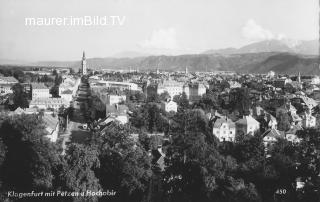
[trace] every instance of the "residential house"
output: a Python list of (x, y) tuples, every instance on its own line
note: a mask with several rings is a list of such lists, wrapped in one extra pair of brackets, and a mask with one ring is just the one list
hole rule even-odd
[(116, 104), (112, 105), (106, 105), (106, 115), (107, 117), (111, 117), (118, 121), (122, 124), (126, 124), (128, 121), (128, 113), (129, 111), (127, 106), (125, 105), (119, 104)]
[(226, 117), (224, 117), (216, 120), (213, 126), (213, 135), (214, 135), (221, 141), (231, 141), (231, 142), (235, 141), (236, 130), (235, 123), (230, 119)]
[(49, 92), (49, 88), (47, 87), (42, 83), (33, 83), (31, 84), (32, 90), (32, 100), (39, 98), (47, 98), (51, 97)]
[(238, 120), (235, 124), (236, 126), (236, 133), (239, 134), (249, 134), (254, 135), (254, 133), (260, 129), (260, 123), (256, 120), (250, 115), (248, 116), (243, 116), (243, 118)]

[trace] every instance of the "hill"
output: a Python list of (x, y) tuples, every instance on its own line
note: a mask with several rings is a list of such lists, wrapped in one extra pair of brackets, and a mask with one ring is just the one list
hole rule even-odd
[[(183, 71), (187, 66), (190, 71), (233, 71), (245, 73), (266, 73), (271, 70), (282, 74), (295, 74), (300, 71), (303, 74), (320, 74), (317, 62), (317, 56), (306, 56), (292, 53), (266, 52), (262, 53), (230, 54), (229, 55), (209, 54), (180, 55), (178, 56), (155, 56), (132, 58), (95, 58), (87, 59), (88, 68), (99, 69), (130, 69), (128, 68), (143, 70), (154, 70), (157, 68), (164, 70), (173, 71)], [(80, 61), (75, 61), (73, 62), (43, 62), (37, 63), (37, 65), (46, 66), (67, 66), (75, 68), (80, 68)]]

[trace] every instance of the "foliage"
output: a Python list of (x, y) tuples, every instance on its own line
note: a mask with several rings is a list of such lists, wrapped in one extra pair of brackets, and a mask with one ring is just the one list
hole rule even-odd
[(151, 160), (148, 156), (144, 148), (139, 144), (133, 141), (129, 134), (131, 130), (129, 126), (121, 126), (113, 123), (106, 132), (102, 134), (95, 134), (91, 142), (91, 146), (98, 149), (100, 162), (101, 166), (96, 172), (100, 180), (102, 187), (106, 190), (116, 190), (118, 193), (114, 200), (121, 201), (140, 201), (145, 197), (148, 190), (149, 180), (151, 176), (151, 167), (150, 162)]

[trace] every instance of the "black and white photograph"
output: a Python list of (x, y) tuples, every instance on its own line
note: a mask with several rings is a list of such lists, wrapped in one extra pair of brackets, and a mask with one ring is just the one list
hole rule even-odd
[(0, 0), (0, 202), (320, 202), (320, 0)]

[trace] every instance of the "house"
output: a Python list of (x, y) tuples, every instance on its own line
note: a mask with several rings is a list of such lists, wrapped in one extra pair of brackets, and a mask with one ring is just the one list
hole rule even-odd
[(0, 84), (0, 95), (10, 94), (13, 93), (12, 88), (13, 84)]
[(161, 109), (162, 109), (167, 112), (174, 111), (172, 112), (177, 112), (177, 103), (171, 100), (169, 101), (162, 101), (161, 104)]
[(285, 104), (280, 107), (279, 106), (276, 110), (276, 117), (278, 118), (280, 114), (288, 113), (292, 114), (296, 114), (297, 110), (290, 102), (286, 104)]
[(283, 134), (279, 131), (275, 129), (270, 129), (266, 131), (262, 134), (264, 146), (267, 147), (268, 147), (272, 145), (277, 142), (279, 138), (284, 138), (284, 134)]
[(59, 127), (59, 120), (57, 116), (55, 117), (51, 115), (47, 114), (43, 114), (45, 115), (42, 118), (43, 122), (44, 122), (46, 127), (45, 129), (48, 133), (49, 134), (45, 136), (50, 139), (51, 142), (56, 142), (58, 137)]
[(13, 77), (8, 77), (0, 76), (0, 95), (4, 95), (6, 94), (13, 93), (12, 89), (13, 85), (17, 84), (18, 82), (19, 84), (19, 81)]
[(228, 117), (224, 117), (216, 120), (213, 126), (213, 135), (215, 135), (219, 140), (220, 141), (231, 141), (231, 142), (235, 141), (236, 129), (235, 124), (232, 120), (227, 118)]
[(113, 105), (121, 103), (126, 101), (126, 95), (122, 95), (108, 94), (106, 98), (106, 104), (111, 105)]
[(117, 104), (113, 104), (115, 105), (106, 105), (106, 115), (107, 117), (111, 117), (118, 121), (122, 124), (126, 124), (128, 121), (128, 113), (129, 111), (127, 106), (125, 105)]
[(13, 77), (8, 77), (0, 76), (0, 85), (5, 84), (14, 84), (19, 83), (19, 81)]
[(298, 139), (297, 132), (304, 129), (299, 125), (293, 125), (289, 130), (285, 132), (285, 138), (289, 141), (293, 143), (297, 143), (302, 142), (300, 141), (303, 139), (299, 138)]
[(61, 95), (59, 96), (67, 101), (65, 102), (69, 102), (69, 104), (72, 100), (73, 96), (73, 91), (69, 89), (63, 91), (58, 95)]
[(243, 116), (243, 118), (237, 121), (236, 120), (235, 126), (236, 124), (236, 133), (239, 134), (249, 134), (254, 135), (254, 133), (260, 129), (260, 123), (256, 120), (250, 115), (248, 116)]
[(33, 83), (31, 84), (32, 92), (32, 100), (39, 98), (48, 98), (50, 97), (49, 88), (44, 85), (45, 84), (39, 83)]
[(307, 112), (304, 112), (302, 116), (301, 115), (302, 121), (302, 127), (307, 128), (311, 128), (316, 127), (316, 117), (312, 116), (313, 115), (309, 112), (311, 111)]

